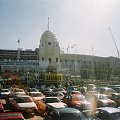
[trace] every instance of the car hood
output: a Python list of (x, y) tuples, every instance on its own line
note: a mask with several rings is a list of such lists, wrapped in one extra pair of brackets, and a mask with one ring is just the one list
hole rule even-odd
[(11, 92), (1, 92), (2, 95), (7, 95)]
[(57, 108), (67, 107), (68, 106), (64, 103), (47, 103), (47, 105)]
[(29, 102), (31, 103), (18, 103), (19, 108), (20, 107), (24, 107), (27, 108), (36, 107), (36, 104), (33, 102)]
[(33, 97), (34, 100), (41, 100), (45, 97)]
[(75, 104), (84, 104), (89, 105), (91, 103), (86, 100), (83, 101), (74, 101)]
[(109, 99), (105, 99), (107, 100), (99, 100), (103, 103), (114, 103), (114, 101)]

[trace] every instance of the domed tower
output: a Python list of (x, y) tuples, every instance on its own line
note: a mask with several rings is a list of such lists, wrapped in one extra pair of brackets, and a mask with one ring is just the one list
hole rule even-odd
[(61, 68), (60, 70), (61, 67), (60, 62), (60, 49), (59, 44), (55, 36), (55, 34), (53, 34), (50, 30), (49, 32), (49, 28), (48, 26), (48, 30), (43, 33), (40, 40), (39, 51), (39, 64), (40, 70), (41, 68), (43, 72), (48, 72), (55, 73), (60, 72)]

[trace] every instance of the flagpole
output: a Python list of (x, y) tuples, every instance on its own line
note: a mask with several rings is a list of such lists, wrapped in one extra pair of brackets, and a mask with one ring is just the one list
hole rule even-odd
[(20, 49), (20, 37), (17, 42), (18, 44), (18, 49)]
[(17, 56), (17, 60), (21, 59), (20, 58), (20, 37), (17, 42), (18, 44)]

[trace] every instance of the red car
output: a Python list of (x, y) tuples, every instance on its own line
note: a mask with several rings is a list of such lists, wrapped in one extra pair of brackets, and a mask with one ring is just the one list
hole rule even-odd
[(21, 113), (19, 112), (6, 112), (4, 113), (0, 113), (0, 120), (25, 120), (25, 119)]
[(4, 112), (4, 108), (1, 102), (0, 105), (0, 113), (3, 113)]

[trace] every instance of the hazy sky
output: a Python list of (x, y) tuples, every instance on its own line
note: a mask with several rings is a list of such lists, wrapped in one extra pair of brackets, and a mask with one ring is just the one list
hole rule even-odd
[(17, 41), (20, 37), (20, 47), (24, 49), (34, 49), (39, 46), (41, 36), (43, 32), (47, 30), (48, 16), (50, 19), (50, 29), (56, 36), (59, 42), (60, 48), (66, 52), (66, 48), (75, 44), (75, 47), (69, 49), (69, 53), (76, 53), (88, 55), (105, 56), (105, 57), (109, 56), (113, 56), (117, 57), (117, 53), (116, 48), (109, 29), (110, 28), (113, 34), (116, 43), (119, 50), (120, 48), (120, 0), (0, 0), (0, 49), (17, 49), (18, 45)]

